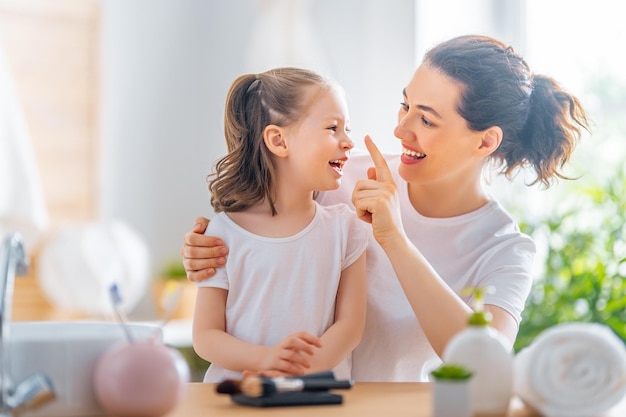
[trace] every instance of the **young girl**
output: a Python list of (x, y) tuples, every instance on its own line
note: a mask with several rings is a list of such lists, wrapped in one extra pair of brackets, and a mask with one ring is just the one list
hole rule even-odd
[(313, 201), (313, 192), (338, 188), (353, 144), (349, 136), (349, 118), (345, 98), (340, 88), (313, 72), (295, 68), (279, 68), (255, 75), (244, 75), (235, 80), (227, 96), (225, 112), (225, 132), (228, 154), (217, 163), (209, 185), (212, 206), (217, 214), (205, 233), (218, 236), (234, 250), (227, 266), (219, 271), (213, 279), (199, 283), (193, 323), (193, 344), (197, 354), (211, 363), (204, 379), (205, 383), (240, 377), (243, 371), (272, 370), (273, 374), (295, 375), (331, 369), (341, 378), (350, 378), (349, 354), (360, 340), (364, 328), (366, 304), (365, 251), (368, 231), (346, 204), (322, 206)]
[[(485, 309), (493, 315), (492, 325), (513, 345), (532, 281), (535, 246), (530, 237), (521, 233), (516, 222), (485, 189), (482, 182), (483, 169), (493, 161), (508, 177), (524, 166), (536, 173), (536, 182), (548, 185), (555, 179), (564, 178), (561, 169), (568, 160), (583, 130), (588, 127), (585, 112), (578, 100), (551, 78), (531, 71), (525, 60), (508, 45), (487, 36), (466, 35), (441, 43), (429, 51), (409, 82), (404, 86), (394, 135), (400, 140), (400, 152), (383, 158), (370, 139), (365, 140), (372, 159), (366, 154), (353, 156), (341, 188), (320, 195), (320, 205), (352, 201), (362, 219), (372, 224), (373, 236), (367, 250), (368, 304), (366, 328), (361, 342), (352, 354), (353, 378), (358, 381), (426, 381), (431, 370), (441, 363), (440, 358), (449, 340), (467, 325), (471, 300), (460, 293), (464, 287), (493, 286), (496, 292), (485, 297)], [(223, 265), (226, 247), (200, 234), (207, 221), (198, 218), (196, 232), (186, 234), (183, 255), (190, 280), (207, 279)]]

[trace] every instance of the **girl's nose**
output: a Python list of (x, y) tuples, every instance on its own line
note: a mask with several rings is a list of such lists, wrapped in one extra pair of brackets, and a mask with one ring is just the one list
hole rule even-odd
[(354, 148), (354, 143), (349, 136), (346, 135), (345, 139), (341, 142), (343, 143), (341, 144), (343, 149), (352, 150), (350, 149)]

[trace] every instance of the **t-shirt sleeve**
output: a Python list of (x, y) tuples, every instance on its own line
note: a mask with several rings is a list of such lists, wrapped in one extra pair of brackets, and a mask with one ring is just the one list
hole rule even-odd
[[(216, 274), (212, 277), (200, 282), (195, 283), (197, 288), (206, 287), (221, 288), (227, 290), (229, 289), (228, 270), (228, 266), (224, 266), (222, 267), (216, 268)], [(208, 236), (219, 236), (224, 241), (227, 246), (229, 246), (228, 232), (226, 228), (223, 227), (222, 220), (219, 215), (210, 221), (204, 234)]]
[(346, 206), (345, 217), (347, 236), (345, 256), (342, 263), (342, 270), (347, 268), (359, 258), (366, 249), (370, 232), (370, 225), (364, 222), (357, 217), (355, 212)]
[(492, 266), (489, 273), (480, 283), (481, 287), (493, 286), (495, 290), (492, 294), (485, 295), (483, 303), (497, 306), (507, 311), (514, 317), (518, 324), (521, 322), (521, 315), (531, 288), (533, 279), (533, 268), (536, 249), (534, 242), (527, 236), (522, 235), (515, 241), (510, 243), (496, 259), (500, 259), (498, 263)]

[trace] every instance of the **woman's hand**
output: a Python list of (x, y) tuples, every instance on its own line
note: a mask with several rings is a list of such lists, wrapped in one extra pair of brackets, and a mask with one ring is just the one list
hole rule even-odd
[(372, 224), (374, 236), (382, 247), (398, 238), (405, 238), (401, 218), (399, 200), (396, 186), (386, 161), (370, 137), (366, 135), (365, 143), (375, 166), (368, 169), (368, 179), (358, 180), (352, 195), (352, 200), (359, 218), (364, 221)]
[(215, 268), (225, 265), (226, 261), (225, 257), (228, 253), (228, 248), (225, 247), (221, 239), (203, 234), (209, 224), (209, 220), (203, 217), (198, 217), (195, 221), (194, 227), (192, 231), (185, 234), (183, 247), (181, 248), (180, 253), (183, 260), (183, 265), (186, 271), (188, 279), (195, 282), (203, 281), (211, 277), (216, 273)]

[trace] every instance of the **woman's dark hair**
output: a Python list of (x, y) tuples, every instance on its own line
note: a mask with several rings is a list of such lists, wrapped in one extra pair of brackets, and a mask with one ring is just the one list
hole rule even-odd
[(491, 157), (507, 178), (511, 178), (519, 168), (532, 167), (537, 175), (532, 184), (540, 182), (548, 188), (556, 178), (567, 179), (560, 170), (569, 159), (582, 133), (582, 129), (589, 130), (587, 116), (578, 99), (564, 91), (555, 80), (547, 76), (533, 74), (524, 59), (509, 46), (491, 37), (476, 35), (468, 35), (454, 38), (438, 45), (426, 53), (424, 62), (431, 67), (438, 70), (462, 86), (461, 98), (456, 109), (474, 131), (481, 131), (493, 126), (499, 126), (503, 132), (502, 142)]
[(271, 124), (285, 127), (297, 122), (304, 115), (308, 103), (305, 87), (318, 85), (321, 89), (329, 88), (331, 84), (328, 80), (314, 72), (303, 69), (286, 67), (273, 69), (263, 73), (242, 75), (234, 81), (227, 95), (224, 118), (224, 130), (228, 154), (217, 162), (213, 173), (209, 175), (209, 188), (211, 195), (211, 204), (216, 212), (235, 212), (244, 210), (264, 201), (268, 201), (271, 209), (272, 215), (276, 214), (273, 195), (273, 188), (275, 172), (272, 155), (265, 145), (263, 135), (265, 127)]

